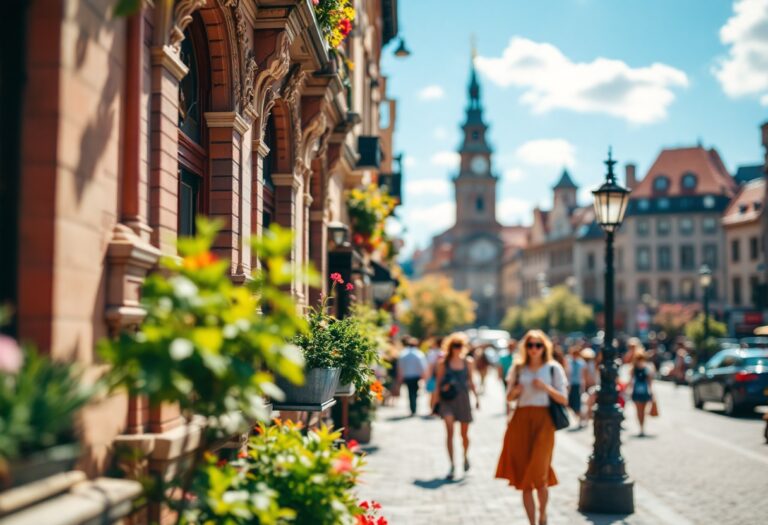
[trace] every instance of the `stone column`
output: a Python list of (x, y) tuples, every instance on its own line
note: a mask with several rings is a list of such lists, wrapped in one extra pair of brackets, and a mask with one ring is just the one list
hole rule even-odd
[(213, 219), (221, 219), (223, 225), (213, 247), (219, 256), (231, 260), (231, 273), (235, 281), (242, 282), (250, 276), (251, 252), (244, 245), (250, 233), (251, 215), (242, 211), (251, 209), (250, 164), (245, 171), (243, 146), (250, 143), (250, 125), (235, 112), (206, 112), (205, 117), (209, 130), (210, 176), (210, 203), (209, 216)]
[[(302, 233), (303, 215), (303, 206), (301, 200), (303, 192), (303, 178), (291, 172), (286, 174), (273, 174), (272, 179), (275, 186), (275, 197), (276, 221), (280, 226), (293, 230), (294, 234), (294, 242), (289, 258), (294, 274), (300, 269), (301, 248), (303, 241)], [(295, 278), (291, 285), (291, 292), (299, 303), (303, 304), (305, 297)]]

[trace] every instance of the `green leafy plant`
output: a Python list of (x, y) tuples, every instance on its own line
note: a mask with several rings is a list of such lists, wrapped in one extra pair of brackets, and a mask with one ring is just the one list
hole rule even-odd
[(94, 389), (83, 384), (80, 370), (73, 364), (55, 361), (38, 353), (29, 346), (22, 350), (12, 338), (0, 335), (0, 471), (3, 463), (60, 444), (76, 443), (77, 439), (75, 432), (75, 415), (92, 397)]
[(266, 395), (279, 399), (283, 393), (274, 385), (274, 372), (296, 383), (303, 380), (301, 353), (293, 346), (285, 342), (306, 329), (306, 322), (298, 315), (294, 301), (283, 289), (295, 276), (285, 258), (292, 245), (292, 233), (273, 226), (263, 238), (254, 240), (254, 251), (262, 260), (262, 270), (255, 273), (253, 281), (244, 286), (234, 285), (229, 277), (230, 263), (215, 256), (210, 250), (219, 225), (198, 218), (197, 236), (178, 240), (179, 258), (166, 257), (160, 262), (164, 271), (152, 274), (146, 279), (142, 291), (142, 303), (148, 314), (137, 331), (123, 332), (117, 340), (103, 341), (100, 354), (112, 367), (111, 379), (114, 387), (125, 387), (131, 394), (146, 396), (151, 404), (178, 403), (186, 415), (200, 414), (220, 421), (220, 416), (240, 413), (247, 417), (262, 418), (266, 416), (261, 398)]
[[(375, 378), (372, 367), (378, 360), (376, 340), (365, 330), (365, 326), (354, 316), (338, 319), (326, 313), (327, 307), (327, 299), (319, 306), (311, 309), (308, 316), (309, 330), (296, 336), (293, 341), (302, 351), (307, 368), (340, 368), (340, 384), (352, 383), (359, 389), (366, 389)], [(333, 288), (345, 284), (339, 274), (332, 274)], [(351, 284), (347, 284), (347, 290), (351, 291)]]
[(361, 512), (353, 491), (364, 461), (345, 445), (335, 446), (342, 434), (323, 427), (303, 434), (300, 426), (287, 422), (268, 427), (262, 424), (258, 427), (258, 434), (250, 438), (247, 457), (238, 464), (247, 470), (254, 483), (262, 482), (276, 492), (279, 506), (296, 513), (291, 523), (297, 525), (353, 525)]
[(696, 352), (696, 356), (699, 362), (703, 363), (715, 354), (720, 349), (716, 339), (727, 335), (727, 324), (718, 321), (712, 317), (709, 318), (708, 327), (709, 338), (705, 338), (705, 315), (701, 313), (685, 325), (685, 336), (692, 341)]
[(344, 40), (352, 30), (352, 23), (355, 19), (356, 13), (350, 0), (313, 0), (314, 10), (316, 19), (326, 41), (332, 49), (338, 47)]
[(589, 329), (594, 322), (594, 315), (592, 307), (586, 304), (566, 286), (554, 286), (546, 297), (532, 299), (527, 302), (524, 308), (514, 307), (508, 310), (502, 325), (511, 332), (519, 333), (523, 327), (527, 329), (536, 327), (545, 330), (553, 330), (564, 333)]

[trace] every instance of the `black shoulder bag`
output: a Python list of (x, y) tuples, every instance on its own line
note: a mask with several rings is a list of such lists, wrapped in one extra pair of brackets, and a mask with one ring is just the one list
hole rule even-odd
[[(567, 411), (565, 406), (553, 401), (551, 397), (549, 399), (549, 412), (556, 430), (561, 430), (570, 426), (570, 422)], [(554, 388), (554, 367), (550, 365), (551, 384)]]

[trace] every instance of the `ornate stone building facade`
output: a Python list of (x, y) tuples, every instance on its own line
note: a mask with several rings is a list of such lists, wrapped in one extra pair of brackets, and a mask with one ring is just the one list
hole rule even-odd
[[(162, 254), (174, 254), (176, 237), (195, 232), (194, 216), (202, 214), (222, 221), (223, 228), (215, 243), (216, 254), (231, 261), (231, 278), (237, 282), (247, 281), (259, 263), (247, 240), (275, 222), (296, 232), (289, 260), (297, 272), (308, 261), (327, 276), (329, 265), (329, 223), (348, 224), (344, 190), (378, 181), (383, 154), (391, 171), (394, 102), (389, 100), (390, 120), (383, 130), (379, 124), (379, 105), (387, 97), (380, 62), (382, 49), (397, 33), (397, 0), (355, 0), (356, 28), (338, 51), (329, 48), (307, 0), (154, 0), (126, 19), (113, 16), (114, 0), (86, 2), (39, 0), (12, 14), (20, 30), (5, 35), (6, 44), (20, 50), (16, 61), (4, 62), (3, 77), (18, 80), (4, 85), (5, 103), (18, 103), (16, 115), (3, 123), (3, 137), (19, 137), (3, 145), (4, 167), (0, 186), (3, 244), (7, 249), (0, 286), (0, 301), (17, 305), (12, 332), (55, 356), (74, 359), (96, 367), (95, 342), (141, 321), (139, 286)], [(84, 421), (86, 451), (82, 466), (93, 476), (107, 468), (116, 441), (136, 446), (149, 455), (148, 469), (162, 472), (195, 443), (195, 430), (184, 425), (175, 407), (149, 408), (142, 400), (114, 397), (86, 410)], [(313, 290), (296, 281), (290, 286), (300, 305), (314, 302), (328, 285)], [(360, 300), (370, 300), (369, 270), (344, 276), (358, 284)], [(371, 264), (365, 254), (358, 264)]]

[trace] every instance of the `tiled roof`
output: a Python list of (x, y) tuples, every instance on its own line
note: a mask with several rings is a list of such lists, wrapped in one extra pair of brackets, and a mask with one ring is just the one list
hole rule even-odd
[(518, 225), (519, 226), (505, 226), (501, 231), (501, 237), (505, 247), (522, 247), (526, 245), (528, 241), (528, 237), (531, 227)]
[(552, 189), (577, 189), (578, 187), (575, 182), (571, 178), (569, 173), (567, 170), (563, 170), (561, 177), (557, 184)]
[[(736, 183), (726, 169), (719, 155), (715, 149), (708, 149), (699, 146), (685, 148), (663, 149), (644, 178), (637, 185), (631, 194), (632, 198), (646, 198), (662, 196), (677, 196), (711, 194), (732, 196), (736, 190)], [(658, 191), (654, 189), (654, 181), (660, 176), (665, 176), (669, 182), (667, 191)], [(692, 189), (687, 189), (683, 187), (682, 181), (685, 175), (690, 173), (696, 176), (696, 186)]]
[(746, 166), (739, 166), (734, 177), (735, 181), (739, 184), (743, 184), (752, 180), (762, 177), (764, 172), (763, 173), (764, 166), (760, 164), (756, 165)]
[(761, 178), (747, 183), (743, 185), (724, 213), (722, 221), (723, 225), (730, 225), (750, 222), (759, 219), (762, 214), (763, 210), (766, 188), (765, 179)]

